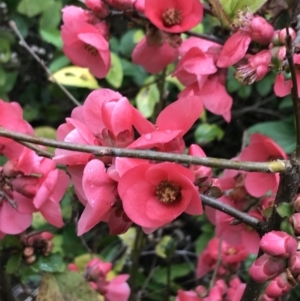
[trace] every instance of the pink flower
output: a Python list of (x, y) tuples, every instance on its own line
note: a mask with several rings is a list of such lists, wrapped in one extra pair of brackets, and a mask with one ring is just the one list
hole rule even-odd
[(203, 299), (199, 297), (195, 291), (188, 291), (178, 290), (176, 299), (174, 300), (177, 301), (203, 301)]
[(136, 4), (137, 0), (105, 0), (106, 3), (112, 6), (116, 9), (121, 10), (128, 10), (132, 9), (135, 4)]
[(121, 178), (118, 185), (118, 191), (123, 204), (123, 208), (127, 215), (132, 221), (141, 226), (147, 228), (157, 228), (166, 225), (175, 219), (183, 212), (194, 215), (203, 214), (202, 205), (196, 188), (193, 183), (194, 179), (193, 173), (187, 169), (177, 164), (167, 162), (156, 164), (144, 164), (136, 166), (125, 173)]
[(189, 130), (194, 123), (201, 115), (203, 107), (199, 97), (194, 96), (179, 99), (168, 106), (161, 112), (157, 118), (155, 126), (143, 117), (139, 111), (135, 109), (133, 111), (133, 125), (142, 136), (135, 141), (128, 147), (133, 148), (156, 148), (162, 151), (166, 151), (183, 152), (184, 148), (184, 142), (182, 138), (185, 133)]
[(109, 15), (109, 11), (108, 7), (104, 1), (100, 0), (85, 0), (85, 2), (86, 6), (90, 9), (101, 18), (104, 18), (108, 16)]
[[(241, 152), (240, 157), (241, 160), (248, 161), (264, 162), (272, 160), (281, 159), (286, 159), (287, 156), (280, 146), (277, 145), (274, 141), (267, 137), (261, 134), (256, 133), (256, 134), (251, 135), (249, 145)], [(270, 174), (254, 172), (246, 173), (245, 186), (248, 193), (255, 197), (260, 197), (264, 195), (269, 191), (276, 192), (278, 186), (279, 180), (279, 174)]]
[[(6, 129), (23, 133), (29, 134), (33, 134), (33, 130), (31, 126), (23, 119), (23, 112), (21, 107), (18, 103), (14, 102), (9, 103), (5, 102), (1, 99), (0, 100), (0, 126)], [(0, 137), (0, 154), (4, 152), (5, 155), (11, 153), (9, 150), (6, 154), (4, 149), (6, 143), (13, 141), (10, 138)], [(18, 143), (14, 143), (15, 146)], [(14, 148), (13, 146), (12, 149)]]
[(116, 183), (107, 175), (105, 167), (102, 161), (95, 159), (87, 163), (84, 169), (82, 181), (82, 186), (87, 202), (87, 203), (78, 223), (78, 235), (81, 235), (88, 231), (92, 228), (104, 218), (112, 208), (116, 200), (116, 196), (115, 192), (116, 188)]
[(261, 239), (260, 243), (260, 247), (265, 253), (269, 255), (283, 258), (287, 258), (296, 253), (298, 245), (297, 241), (296, 239), (285, 232), (281, 231), (273, 231), (266, 233)]
[(92, 287), (105, 297), (105, 300), (110, 301), (127, 301), (129, 297), (130, 293), (130, 288), (127, 282), (126, 282), (129, 277), (130, 276), (126, 274), (122, 274), (117, 276), (110, 280), (108, 280), (108, 272), (112, 269), (112, 264), (109, 262), (104, 262), (100, 259), (94, 258), (87, 264), (85, 272), (85, 276), (88, 281), (91, 281)]
[(215, 114), (220, 115), (229, 123), (231, 119), (231, 114), (232, 98), (227, 92), (225, 87), (226, 75), (223, 70), (223, 72), (219, 70), (216, 74), (209, 75), (203, 84), (200, 89), (198, 82), (195, 82), (189, 86), (179, 94), (179, 97), (197, 96), (203, 103), (206, 109)]
[[(280, 97), (283, 97), (290, 94), (291, 92), (292, 84), (292, 80), (287, 80), (285, 79), (283, 74), (281, 73), (279, 74), (278, 74), (275, 80), (274, 91), (275, 94)], [(293, 58), (296, 66), (296, 74), (297, 85), (299, 88), (300, 82), (300, 73), (298, 67), (300, 64), (300, 55), (295, 53)], [(298, 89), (298, 95), (300, 98), (300, 89)]]
[(178, 56), (178, 50), (170, 46), (165, 37), (162, 44), (156, 45), (149, 45), (145, 36), (135, 47), (132, 54), (132, 62), (138, 65), (142, 65), (145, 70), (150, 73), (157, 73), (161, 71), (169, 64), (175, 61)]
[(242, 84), (249, 85), (255, 82), (260, 80), (269, 72), (270, 68), (271, 61), (272, 55), (270, 51), (268, 50), (263, 50), (258, 53), (257, 54), (252, 56), (248, 55), (248, 64), (237, 67), (236, 71), (235, 76)]
[(145, 0), (145, 14), (154, 25), (160, 29), (168, 32), (177, 33), (183, 32), (192, 28), (198, 24), (202, 20), (203, 14), (203, 10), (202, 3), (197, 0), (188, 0), (184, 1), (172, 0), (167, 0), (163, 1), (157, 0)]
[(120, 94), (109, 89), (97, 89), (90, 93), (86, 99), (83, 108), (83, 117), (87, 126), (92, 132), (97, 139), (99, 139), (102, 145), (125, 147), (129, 145), (133, 140), (133, 123), (134, 123), (132, 110), (134, 109), (127, 99)]
[(216, 65), (221, 68), (228, 67), (240, 61), (244, 57), (246, 53), (251, 40), (255, 41), (262, 44), (266, 44), (270, 43), (274, 33), (274, 29), (264, 18), (257, 16), (253, 17), (250, 13), (243, 14), (238, 17), (236, 27), (238, 31), (229, 37), (222, 49), (220, 56)]
[(103, 33), (107, 31), (105, 23), (100, 24), (100, 22), (94, 26), (88, 23), (88, 17), (81, 11), (78, 13), (70, 13), (71, 7), (67, 7), (63, 9), (63, 16), (64, 24), (61, 28), (62, 39), (64, 43), (63, 50), (65, 54), (72, 62), (72, 63), (81, 67), (85, 67), (89, 68), (92, 74), (99, 78), (105, 77), (110, 68), (110, 55), (108, 42), (104, 36)]

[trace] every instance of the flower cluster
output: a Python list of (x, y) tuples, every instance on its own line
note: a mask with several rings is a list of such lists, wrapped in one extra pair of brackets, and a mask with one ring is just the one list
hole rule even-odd
[[(130, 293), (130, 288), (127, 282), (129, 275), (127, 274), (123, 274), (115, 276), (112, 270), (112, 263), (108, 262), (105, 262), (98, 258), (94, 258), (87, 263), (84, 271), (84, 275), (85, 279), (89, 282), (92, 287), (104, 297), (106, 301), (127, 301), (129, 297)], [(75, 272), (79, 272), (78, 267), (74, 264), (69, 264), (68, 269)]]
[[(32, 223), (32, 217), (34, 212), (40, 212), (45, 219), (51, 224), (57, 227), (63, 227), (63, 222), (59, 203), (69, 185), (69, 178), (64, 171), (56, 168), (55, 162), (50, 159), (39, 156), (32, 150), (10, 139), (0, 137), (0, 154), (6, 158), (6, 162), (0, 169), (0, 233), (1, 237), (7, 234), (19, 234), (26, 230)], [(16, 103), (6, 103), (0, 99), (0, 126), (25, 133), (32, 134), (33, 130), (29, 124), (22, 118), (22, 108)]]
[[(109, 226), (111, 235), (125, 232), (133, 222), (143, 227), (145, 232), (150, 232), (171, 222), (183, 212), (194, 215), (202, 214), (203, 210), (198, 192), (200, 188), (195, 185), (196, 179), (202, 179), (207, 180), (211, 173), (210, 169), (206, 168), (184, 167), (174, 163), (161, 163), (138, 159), (103, 157), (99, 159), (90, 154), (64, 150), (56, 150), (54, 160), (58, 163), (65, 164), (72, 178), (78, 198), (85, 207), (78, 224), (78, 234), (80, 235), (88, 231), (101, 221), (107, 222)], [(108, 89), (97, 89), (90, 94), (83, 105), (74, 109), (70, 118), (66, 118), (66, 123), (58, 127), (57, 138), (65, 141), (93, 145), (114, 146), (183, 153), (185, 146), (183, 136), (198, 118), (202, 111), (202, 105), (196, 97), (181, 98), (168, 106), (159, 114), (155, 125), (148, 121), (129, 103), (128, 99), (118, 93)], [(192, 146), (191, 152), (201, 156), (205, 155), (199, 146)], [(134, 128), (141, 136), (134, 140)]]

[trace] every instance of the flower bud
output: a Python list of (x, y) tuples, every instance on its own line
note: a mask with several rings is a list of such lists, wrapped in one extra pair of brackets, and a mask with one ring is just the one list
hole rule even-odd
[(264, 18), (259, 16), (255, 16), (251, 21), (251, 29), (252, 27), (251, 39), (257, 42), (262, 44), (266, 44), (270, 43), (274, 34), (274, 29)]
[(78, 272), (79, 270), (77, 266), (73, 263), (68, 264), (67, 270), (68, 268), (68, 270)]
[(250, 275), (255, 281), (259, 283), (263, 283), (274, 278), (275, 277), (284, 270), (285, 266), (286, 266), (285, 259), (272, 257), (266, 254), (264, 254), (257, 259), (255, 261), (251, 266), (249, 270)]
[(24, 247), (23, 254), (25, 257), (30, 257), (33, 255), (34, 255), (34, 248), (32, 247), (26, 247), (25, 249)]
[(36, 256), (34, 255), (31, 256), (26, 258), (26, 263), (29, 264), (33, 264), (36, 260)]
[(298, 197), (297, 195), (292, 203), (293, 209), (298, 212), (300, 212), (300, 195), (298, 195)]
[(290, 222), (295, 232), (295, 233), (300, 234), (300, 213), (294, 213), (290, 218)]
[(286, 272), (282, 273), (277, 277), (270, 282), (267, 287), (265, 291), (266, 295), (269, 297), (273, 298), (277, 298), (286, 293), (292, 288), (288, 281)]
[[(286, 41), (287, 33), (286, 28), (282, 28), (284, 29), (280, 30), (279, 34), (279, 38), (280, 42), (284, 45), (286, 45)], [(293, 28), (290, 28), (289, 26), (288, 31), (291, 38), (292, 43), (296, 37), (296, 33)]]
[(272, 231), (267, 233), (266, 233), (262, 238), (260, 242), (260, 246), (263, 251), (267, 254), (272, 256), (276, 256), (284, 258), (289, 258), (292, 254), (296, 253), (298, 245), (296, 239), (285, 232), (281, 231)]
[(297, 275), (299, 275), (300, 273), (300, 251), (297, 251), (296, 253), (292, 255), (289, 259), (289, 268), (292, 273), (292, 274)]

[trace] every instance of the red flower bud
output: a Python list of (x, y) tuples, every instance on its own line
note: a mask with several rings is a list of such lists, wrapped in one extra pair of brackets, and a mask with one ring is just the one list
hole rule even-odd
[(284, 270), (284, 269), (286, 265), (285, 260), (282, 258), (277, 258), (266, 255), (268, 254), (264, 254), (257, 259), (255, 261), (250, 268), (249, 271), (250, 276), (257, 282), (259, 283), (263, 283), (274, 278), (275, 277)]
[(270, 232), (269, 232), (263, 236), (260, 242), (260, 246), (263, 251), (267, 254), (272, 256), (276, 256), (284, 258), (288, 258), (292, 254), (296, 253), (298, 244), (296, 239), (285, 232), (281, 231), (272, 231)]
[(294, 230), (298, 235), (300, 232), (300, 213), (297, 213), (293, 214), (290, 218), (290, 222), (292, 225)]
[(295, 275), (299, 275), (300, 273), (300, 251), (298, 251), (290, 257), (289, 262), (289, 268), (291, 272)]

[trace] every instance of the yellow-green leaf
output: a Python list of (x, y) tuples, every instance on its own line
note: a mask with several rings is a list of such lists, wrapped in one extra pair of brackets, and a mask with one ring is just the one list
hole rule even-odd
[(119, 237), (126, 246), (128, 247), (127, 252), (128, 253), (130, 253), (133, 248), (136, 236), (136, 228), (131, 227), (126, 233), (119, 235)]
[(118, 56), (112, 52), (111, 53), (111, 67), (109, 72), (106, 77), (106, 79), (110, 85), (114, 87), (114, 88), (118, 88), (122, 85), (123, 79), (123, 68), (120, 60)]
[(52, 300), (59, 301), (65, 301), (65, 300), (54, 277), (53, 275), (49, 273), (45, 273), (43, 276), (42, 280), (37, 297), (37, 301), (54, 301)]
[(158, 101), (159, 97), (159, 91), (156, 84), (153, 84), (142, 88), (139, 92), (136, 97), (136, 103), (138, 110), (142, 113), (145, 118), (147, 118), (151, 117), (154, 111), (155, 105)]
[(229, 17), (232, 20), (236, 15), (239, 10), (246, 12), (249, 12), (254, 13), (260, 8), (268, 1), (266, 0), (250, 0), (252, 1), (246, 0), (220, 0), (220, 1), (225, 12)]
[(223, 7), (220, 0), (208, 0), (209, 3), (211, 7), (213, 13), (220, 22), (223, 28), (230, 28), (230, 20)]
[(167, 235), (165, 236), (163, 236), (159, 243), (156, 245), (155, 250), (156, 255), (162, 258), (167, 258), (171, 250), (171, 253), (174, 246), (174, 240), (171, 236)]
[(91, 89), (95, 89), (99, 88), (97, 81), (87, 68), (83, 68), (75, 66), (68, 66), (70, 67), (65, 67), (54, 73), (49, 79), (54, 82), (53, 77), (58, 82), (63, 85), (71, 86), (88, 88)]
[[(49, 126), (42, 126), (34, 128), (34, 131), (35, 135), (39, 137), (43, 137), (51, 139), (56, 139), (56, 130), (53, 128)], [(51, 147), (47, 147), (47, 150), (51, 152), (52, 153), (54, 153), (54, 149), (56, 148)]]

